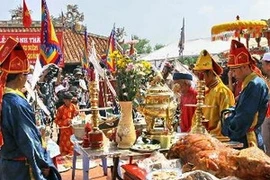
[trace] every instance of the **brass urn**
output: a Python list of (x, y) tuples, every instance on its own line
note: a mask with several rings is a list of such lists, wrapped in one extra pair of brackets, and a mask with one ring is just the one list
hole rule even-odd
[[(153, 85), (146, 91), (143, 102), (139, 107), (139, 111), (144, 115), (146, 123), (146, 128), (147, 134), (154, 135), (159, 135), (173, 132), (173, 128), (172, 124), (175, 113), (176, 112), (177, 104), (175, 100), (173, 92), (170, 90), (168, 86), (159, 84), (160, 83), (157, 83)], [(159, 122), (157, 121), (162, 122), (162, 126), (156, 126), (156, 122)]]

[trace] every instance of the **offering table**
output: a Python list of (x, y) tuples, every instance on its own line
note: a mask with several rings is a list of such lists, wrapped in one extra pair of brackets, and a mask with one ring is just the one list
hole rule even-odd
[(110, 142), (109, 142), (105, 145), (104, 145), (103, 149), (97, 149), (93, 150), (89, 148), (84, 148), (80, 145), (80, 141), (76, 139), (74, 135), (71, 136), (71, 141), (73, 142), (74, 146), (73, 166), (72, 173), (72, 180), (76, 179), (75, 178), (76, 161), (77, 159), (76, 154), (80, 154), (82, 156), (83, 166), (83, 180), (88, 180), (89, 178), (89, 161), (92, 159), (96, 159), (100, 158), (102, 161), (102, 165), (104, 173), (104, 175), (107, 175), (107, 158), (113, 158), (112, 176), (112, 180), (116, 180), (116, 178), (121, 180), (119, 161), (120, 157), (124, 157), (129, 158), (129, 163), (131, 164), (134, 157), (139, 157), (148, 156), (152, 153), (150, 152), (137, 152), (125, 149), (118, 149), (114, 143)]

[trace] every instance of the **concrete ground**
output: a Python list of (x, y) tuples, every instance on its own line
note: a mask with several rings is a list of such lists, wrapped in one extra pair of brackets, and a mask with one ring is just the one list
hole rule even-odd
[[(101, 166), (98, 165), (97, 167), (93, 168), (90, 169), (89, 174), (89, 179), (94, 180), (111, 180), (111, 172), (109, 168), (108, 170), (108, 175), (106, 176), (103, 175), (103, 171)], [(63, 180), (71, 180), (72, 178), (72, 169), (69, 170), (61, 173), (61, 176)], [(83, 171), (81, 170), (76, 169), (75, 174), (75, 180), (83, 180)]]

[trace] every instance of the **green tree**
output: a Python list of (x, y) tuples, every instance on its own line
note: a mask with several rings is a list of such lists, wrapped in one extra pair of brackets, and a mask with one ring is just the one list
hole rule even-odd
[(186, 57), (179, 57), (178, 60), (182, 63), (189, 66), (189, 65), (194, 64), (195, 64), (197, 60), (197, 56), (190, 56)]
[(164, 47), (166, 45), (160, 44), (156, 44), (154, 47), (154, 51), (160, 49)]
[(121, 44), (121, 48), (122, 47), (124, 52), (125, 52), (130, 49), (130, 45), (128, 44)]
[(152, 52), (152, 48), (150, 44), (150, 41), (146, 39), (142, 39), (135, 35), (133, 37), (134, 40), (138, 40), (138, 43), (135, 44), (135, 48), (136, 48), (138, 54), (147, 54), (151, 52)]

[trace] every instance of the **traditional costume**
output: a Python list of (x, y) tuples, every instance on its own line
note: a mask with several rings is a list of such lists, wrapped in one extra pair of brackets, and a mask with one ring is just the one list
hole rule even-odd
[[(197, 92), (193, 87), (192, 89), (191, 85), (186, 93), (181, 93), (180, 98), (180, 106), (179, 104), (180, 114), (179, 124), (181, 131), (182, 132), (186, 132), (190, 131), (193, 116), (196, 109), (196, 107), (184, 106), (187, 104), (196, 104), (197, 102), (196, 95), (197, 97)], [(177, 72), (173, 74), (173, 79), (174, 81), (179, 80), (187, 80), (192, 81), (192, 75), (188, 74), (180, 73)]]
[[(73, 144), (70, 140), (70, 138), (73, 133), (73, 129), (71, 125), (71, 121), (78, 113), (76, 106), (73, 103), (69, 102), (71, 103), (67, 106), (68, 105), (64, 104), (58, 108), (55, 120), (55, 122), (58, 126), (60, 130), (59, 141), (58, 139), (61, 155), (72, 155), (73, 153)], [(71, 93), (67, 92), (65, 92), (63, 98), (64, 99), (72, 100), (73, 96)]]
[(223, 121), (222, 129), (222, 133), (227, 136), (232, 140), (244, 143), (244, 148), (251, 146), (253, 144), (257, 144), (263, 150), (263, 141), (261, 133), (261, 126), (264, 120), (266, 113), (267, 109), (268, 97), (268, 89), (266, 84), (264, 80), (260, 77), (261, 75), (257, 69), (255, 63), (252, 59), (248, 51), (243, 44), (235, 40), (232, 40), (228, 63), (228, 67), (232, 68), (236, 68), (245, 65), (249, 65), (253, 72), (246, 76), (242, 84), (242, 90), (239, 96), (236, 106), (231, 111), (231, 115)]
[[(268, 107), (265, 119), (263, 124), (262, 125), (262, 134), (266, 150), (266, 153), (269, 157), (270, 155), (270, 103), (268, 100)], [(264, 71), (268, 71), (269, 72), (265, 72), (267, 85), (268, 85), (268, 89), (270, 86), (270, 75), (269, 71), (270, 67), (270, 53), (268, 52), (269, 53), (265, 53), (262, 59), (263, 63), (262, 62), (262, 67)], [(265, 67), (266, 69), (263, 68)]]
[[(0, 85), (0, 90), (1, 132), (2, 135), (0, 139), (1, 144), (0, 157), (0, 180), (30, 180), (28, 179), (43, 180), (47, 179), (54, 180), (62, 179), (60, 175), (57, 171), (47, 151), (42, 146), (42, 142), (40, 133), (36, 125), (35, 116), (32, 108), (20, 90), (5, 87), (6, 85), (6, 80), (9, 74), (21, 74), (29, 72), (29, 63), (20, 43), (10, 37), (0, 51), (0, 68), (1, 72), (0, 77), (1, 78)], [(50, 168), (49, 176), (44, 177), (42, 170)]]
[[(208, 123), (205, 123), (207, 127), (206, 128), (210, 133), (218, 136), (222, 135), (221, 132), (221, 111), (234, 105), (235, 102), (233, 93), (232, 92), (222, 81), (219, 77), (223, 70), (221, 66), (215, 62), (208, 52), (205, 50), (203, 50), (198, 58), (194, 68), (195, 71), (203, 71), (212, 70), (216, 76), (216, 81), (215, 81), (206, 88), (208, 88), (205, 93), (205, 105), (209, 105), (211, 107), (207, 108), (203, 108), (203, 114), (206, 120), (209, 120)], [(195, 124), (195, 118), (193, 118), (193, 124)]]

